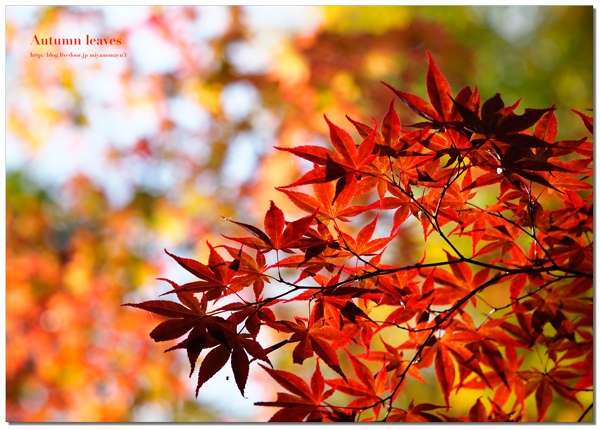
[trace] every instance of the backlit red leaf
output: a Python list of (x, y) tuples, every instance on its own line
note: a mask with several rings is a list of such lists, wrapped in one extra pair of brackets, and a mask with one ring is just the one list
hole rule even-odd
[(572, 109), (571, 109), (573, 112), (580, 116), (583, 121), (585, 126), (591, 135), (593, 135), (593, 118), (586, 115), (576, 110)]
[(538, 138), (545, 141), (545, 142), (552, 143), (555, 141), (557, 132), (557, 123), (556, 118), (553, 112), (547, 112), (537, 124), (535, 128), (534, 135)]
[(427, 51), (429, 62), (427, 73), (427, 91), (431, 104), (443, 121), (449, 119), (451, 110), (453, 105), (451, 97), (452, 95), (450, 87), (442, 73), (438, 70), (430, 53)]
[(436, 112), (426, 101), (419, 97), (397, 90), (386, 83), (381, 82), (394, 92), (403, 103), (416, 114), (430, 121), (437, 121), (439, 118)]
[(394, 108), (394, 99), (392, 99), (389, 105), (388, 110), (385, 115), (382, 122), (382, 131), (381, 131), (384, 141), (387, 145), (392, 146), (399, 139), (401, 128), (401, 122), (399, 117)]
[(443, 393), (447, 409), (450, 407), (449, 396), (454, 384), (455, 376), (455, 372), (454, 363), (447, 348), (443, 346), (437, 349), (437, 354), (435, 358), (435, 369), (438, 380)]

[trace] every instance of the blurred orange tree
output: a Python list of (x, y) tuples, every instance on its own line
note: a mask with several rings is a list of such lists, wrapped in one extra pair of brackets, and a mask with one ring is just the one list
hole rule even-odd
[[(379, 79), (416, 93), (425, 89), (417, 79), (427, 68), (422, 48), (430, 50), (450, 81), (463, 86), (473, 75), (484, 93), (488, 88), (525, 97), (528, 106), (541, 107), (559, 101), (581, 110), (592, 105), (591, 8), (540, 8), (529, 10), (533, 23), (517, 42), (500, 36), (504, 17), (516, 11), (506, 8), (328, 7), (307, 13), (305, 9), (192, 7), (101, 8), (93, 7), (7, 7), (7, 225), (7, 420), (12, 421), (47, 421), (212, 420), (232, 419), (229, 411), (220, 411), (213, 405), (198, 407), (181, 375), (186, 373), (183, 359), (158, 352), (146, 336), (155, 321), (118, 308), (119, 303), (137, 301), (167, 290), (154, 279), (173, 271), (161, 248), (206, 258), (204, 242), (232, 229), (220, 216), (256, 221), (272, 199), (289, 214), (301, 214), (272, 185), (287, 183), (305, 169), (271, 149), (323, 141), (326, 129), (323, 112), (338, 124), (346, 114), (358, 118), (385, 107), (390, 99)], [(31, 59), (30, 52), (69, 52), (69, 47), (30, 47), (32, 35), (63, 35), (69, 33), (123, 38), (126, 60)], [(508, 70), (495, 71), (489, 52), (518, 64), (525, 78), (519, 81)], [(419, 254), (418, 240), (406, 232), (393, 246), (407, 256)], [(290, 15), (306, 16), (319, 25), (301, 26)], [(233, 419), (250, 420), (266, 418), (240, 414)]]

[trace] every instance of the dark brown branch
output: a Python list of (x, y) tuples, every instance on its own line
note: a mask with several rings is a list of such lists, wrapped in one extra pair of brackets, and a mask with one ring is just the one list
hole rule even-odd
[[(592, 410), (593, 406), (593, 401), (587, 409), (586, 409), (578, 420), (577, 422), (582, 422), (582, 421), (589, 411)], [(592, 419), (593, 421), (593, 416)]]

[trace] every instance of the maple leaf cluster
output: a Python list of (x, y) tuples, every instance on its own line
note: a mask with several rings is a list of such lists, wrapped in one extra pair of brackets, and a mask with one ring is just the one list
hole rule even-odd
[[(270, 421), (526, 421), (526, 399), (534, 395), (537, 421), (545, 420), (550, 404), (559, 396), (585, 409), (578, 394), (593, 390), (593, 229), (592, 175), (593, 143), (586, 138), (556, 141), (557, 123), (552, 107), (515, 113), (520, 101), (506, 107), (499, 94), (482, 103), (478, 90), (465, 87), (454, 95), (430, 54), (426, 79), (429, 101), (385, 85), (423, 121), (403, 128), (392, 99), (381, 125), (370, 126), (348, 118), (363, 140), (357, 145), (349, 133), (327, 120), (333, 149), (317, 146), (276, 148), (312, 162), (314, 167), (292, 184), (277, 188), (307, 215), (291, 223), (272, 201), (261, 228), (238, 221), (231, 221), (249, 232), (249, 237), (225, 237), (237, 245), (209, 245), (208, 264), (168, 254), (198, 280), (181, 285), (169, 281), (180, 303), (162, 299), (130, 305), (168, 318), (149, 334), (157, 342), (185, 338), (167, 350), (186, 349), (192, 374), (202, 351), (208, 351), (200, 365), (196, 392), (229, 361), (242, 396), (254, 360), (287, 392), (279, 392), (276, 400), (256, 404), (279, 408)], [(386, 249), (412, 218), (421, 224), (425, 240), (435, 232), (444, 243), (446, 259), (382, 263)], [(444, 405), (434, 405), (421, 398), (404, 405), (399, 397), (408, 378), (425, 384), (419, 370), (433, 367)], [(288, 348), (295, 366), (316, 355), (316, 368), (309, 383), (291, 372), (274, 369), (268, 355), (279, 348)], [(453, 392), (490, 389), (493, 394), (482, 401), (483, 393), (465, 416), (451, 413)], [(306, 303), (306, 313), (291, 320), (276, 316), (280, 305), (292, 301)], [(285, 341), (267, 347), (256, 340), (264, 326), (289, 336)], [(369, 212), (376, 214), (354, 237), (344, 224)], [(505, 301), (489, 303), (480, 294), (490, 287), (503, 288)], [(381, 213), (393, 219), (387, 235), (373, 239)], [(478, 191), (496, 192), (495, 201), (485, 206), (473, 203)], [(386, 332), (403, 332), (405, 341), (395, 345), (384, 340)], [(593, 118), (576, 110), (589, 133), (593, 134)], [(473, 245), (468, 253), (453, 239), (466, 235)], [(319, 363), (325, 363), (338, 377), (325, 380)], [(369, 204), (355, 204), (357, 197), (372, 199)], [(475, 310), (487, 305), (487, 316)], [(229, 296), (226, 306), (217, 301)], [(265, 283), (278, 285), (266, 290)]]

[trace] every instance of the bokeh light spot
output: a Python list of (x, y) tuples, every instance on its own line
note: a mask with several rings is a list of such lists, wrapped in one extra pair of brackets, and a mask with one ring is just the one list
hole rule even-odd
[(50, 333), (55, 332), (59, 330), (61, 326), (62, 320), (60, 316), (56, 311), (51, 310), (47, 310), (42, 313), (40, 320), (40, 324), (44, 330)]

